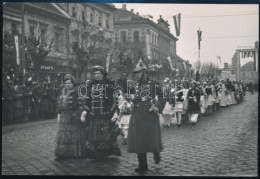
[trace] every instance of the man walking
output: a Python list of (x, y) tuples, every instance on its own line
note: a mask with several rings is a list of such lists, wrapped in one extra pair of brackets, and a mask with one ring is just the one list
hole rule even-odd
[(131, 93), (134, 93), (133, 101), (134, 109), (130, 119), (128, 138), (128, 153), (137, 153), (139, 165), (140, 166), (134, 170), (137, 172), (145, 172), (148, 170), (147, 157), (147, 152), (153, 152), (154, 156), (154, 162), (159, 165), (160, 161), (160, 153), (163, 149), (162, 144), (160, 126), (159, 121), (159, 117), (158, 113), (161, 113), (164, 107), (165, 103), (163, 99), (163, 93), (157, 82), (151, 81), (148, 77), (148, 73), (147, 68), (141, 59), (134, 70), (135, 80), (137, 81), (136, 86), (131, 86)]

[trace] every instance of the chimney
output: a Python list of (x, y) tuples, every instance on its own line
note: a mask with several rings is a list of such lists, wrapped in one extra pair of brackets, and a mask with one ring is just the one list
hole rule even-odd
[(139, 12), (138, 12), (135, 14), (139, 16)]
[(224, 68), (227, 69), (228, 67), (228, 63), (224, 63)]
[(134, 13), (134, 9), (131, 9), (131, 12)]
[(123, 4), (122, 6), (122, 10), (126, 10), (126, 4)]

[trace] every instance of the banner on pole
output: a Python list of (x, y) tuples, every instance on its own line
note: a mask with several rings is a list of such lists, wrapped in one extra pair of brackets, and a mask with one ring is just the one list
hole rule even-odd
[(180, 34), (180, 25), (181, 17), (181, 13), (180, 13), (177, 15), (173, 16), (175, 26), (176, 32), (176, 36), (179, 36)]
[(202, 41), (201, 35), (202, 37), (202, 31), (199, 30), (197, 31), (198, 35), (198, 46), (200, 50), (200, 41)]
[(109, 73), (109, 68), (111, 56), (111, 55), (110, 51), (107, 56), (106, 63), (106, 72)]
[(221, 64), (222, 62), (221, 61), (221, 57), (219, 56), (217, 56), (218, 59)]
[(19, 46), (19, 42), (18, 35), (14, 35), (15, 46), (16, 52), (16, 61), (17, 65), (20, 65), (20, 59)]
[(171, 70), (172, 72), (174, 68), (172, 62), (172, 61), (170, 56), (169, 55), (167, 59), (170, 65)]

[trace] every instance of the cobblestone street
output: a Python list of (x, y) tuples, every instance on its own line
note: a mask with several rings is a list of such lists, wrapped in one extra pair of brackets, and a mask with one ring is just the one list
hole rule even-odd
[[(251, 95), (247, 93), (243, 102), (239, 104), (220, 109), (220, 111), (208, 116), (199, 119), (197, 125), (192, 125), (185, 122), (181, 127), (165, 128), (162, 129), (163, 143), (164, 149), (161, 154), (162, 160), (159, 165), (154, 164), (152, 154), (148, 154), (148, 162), (149, 172), (145, 175), (152, 176), (156, 175), (159, 176), (257, 176), (258, 166), (257, 166), (258, 114), (258, 93)], [(140, 175), (133, 171), (138, 166), (136, 154), (131, 154), (127, 153), (127, 146), (121, 145), (122, 157), (111, 157), (102, 161), (98, 161), (85, 159), (67, 159), (59, 161), (54, 160), (55, 137), (57, 128), (57, 121), (54, 119), (50, 120), (38, 121), (22, 124), (3, 126), (2, 131), (2, 175), (118, 175), (116, 176), (129, 175), (133, 176)]]

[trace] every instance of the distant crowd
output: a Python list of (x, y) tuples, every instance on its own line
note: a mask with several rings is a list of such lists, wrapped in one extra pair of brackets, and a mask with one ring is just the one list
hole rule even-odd
[[(50, 83), (44, 82), (26, 81), (24, 85), (19, 81), (15, 80), (5, 79), (2, 82), (2, 124), (9, 124), (22, 122), (26, 121), (30, 121), (48, 119), (56, 117), (57, 113), (56, 107), (57, 105), (57, 100), (60, 94), (61, 90), (64, 86), (62, 82), (60, 83)], [(251, 93), (258, 91), (258, 85), (251, 83), (245, 83), (233, 81), (234, 82), (228, 81), (224, 83), (226, 90), (234, 92), (235, 98), (239, 101), (238, 96), (239, 90), (248, 91)], [(186, 81), (172, 81), (167, 78), (166, 82), (161, 82), (161, 85), (166, 85), (172, 84), (177, 87), (183, 89), (188, 89), (191, 84)], [(199, 81), (195, 83), (202, 93), (202, 88), (205, 84), (210, 85), (214, 85), (217, 89), (218, 84), (223, 84), (224, 81), (220, 82), (216, 81)], [(123, 79), (115, 81), (120, 83), (124, 83)], [(165, 124), (166, 126), (169, 124)]]

